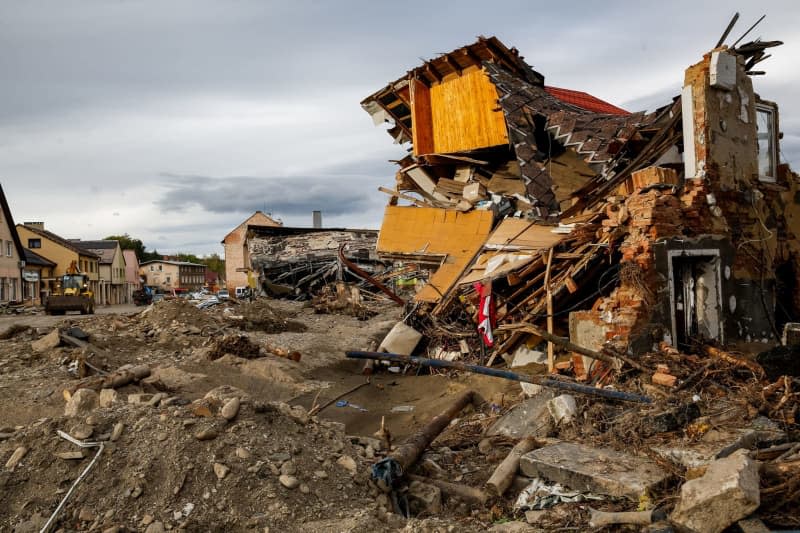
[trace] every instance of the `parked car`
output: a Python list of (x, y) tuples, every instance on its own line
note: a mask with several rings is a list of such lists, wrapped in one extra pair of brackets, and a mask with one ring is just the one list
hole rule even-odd
[(228, 300), (230, 297), (228, 290), (219, 290), (216, 295), (219, 300)]

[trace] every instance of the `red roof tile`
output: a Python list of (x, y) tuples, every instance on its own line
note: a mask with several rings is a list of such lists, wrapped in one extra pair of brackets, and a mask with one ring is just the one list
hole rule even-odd
[(597, 98), (585, 92), (578, 91), (548, 86), (544, 88), (549, 94), (562, 101), (593, 112), (621, 115), (626, 115), (630, 114), (629, 112)]

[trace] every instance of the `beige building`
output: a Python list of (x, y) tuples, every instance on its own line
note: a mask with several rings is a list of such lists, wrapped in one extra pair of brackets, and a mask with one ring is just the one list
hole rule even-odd
[[(60, 277), (64, 275), (72, 262), (76, 264), (81, 272), (87, 274), (89, 281), (89, 288), (97, 296), (99, 289), (99, 256), (92, 252), (79, 248), (75, 243), (44, 229), (44, 224), (40, 222), (28, 222), (16, 226), (22, 246), (57, 265), (52, 270), (52, 277), (42, 279), (42, 289), (45, 293), (50, 294), (57, 290), (60, 282)], [(101, 303), (95, 295), (96, 302)]]
[(122, 250), (117, 240), (82, 241), (75, 239), (74, 243), (80, 248), (91, 252), (99, 256), (99, 292), (95, 294), (95, 300), (97, 304), (113, 305), (126, 303), (130, 302), (126, 285), (126, 265)]
[(249, 256), (245, 239), (248, 225), (261, 226), (281, 226), (282, 224), (260, 211), (256, 212), (225, 236), (222, 242), (224, 247), (226, 284), (230, 291), (236, 287), (247, 286), (248, 278), (246, 269), (250, 267)]
[(6, 197), (0, 186), (0, 204), (2, 208), (2, 220), (0, 220), (0, 257), (0, 301), (6, 302), (13, 301), (20, 301), (22, 297), (22, 270), (25, 264), (24, 249), (21, 244)]
[(140, 276), (145, 279), (145, 284), (167, 293), (174, 291), (192, 291), (199, 290), (204, 286), (206, 265), (187, 262), (163, 260), (154, 260), (141, 263), (139, 269)]

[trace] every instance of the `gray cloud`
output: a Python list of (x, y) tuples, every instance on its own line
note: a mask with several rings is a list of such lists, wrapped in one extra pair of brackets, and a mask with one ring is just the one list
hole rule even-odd
[[(606, 1), (601, 9), (578, 1), (545, 5), (527, 0), (506, 0), (500, 10), (478, 1), (462, 1), (455, 10), (449, 3), (408, 0), (402, 7), (372, 0), (344, 0), (339, 2), (256, 0), (34, 0), (0, 3), (0, 174), (16, 219), (46, 219), (49, 229), (72, 237), (95, 238), (126, 231), (166, 251), (220, 252), (219, 240), (255, 209), (270, 210), (291, 225), (309, 225), (311, 209), (323, 209), (326, 225), (377, 227), (386, 198), (375, 187), (393, 183), (394, 168), (384, 160), (404, 155), (361, 109), (358, 101), (427, 59), (468, 43), (478, 35), (495, 35), (520, 51), (551, 85), (585, 91), (632, 110), (663, 105), (681, 90), (684, 69), (712, 47), (735, 10), (742, 14), (735, 36), (766, 11), (767, 17), (752, 36), (786, 41), (764, 65), (768, 75), (756, 81), (761, 96), (780, 103), (783, 157), (800, 165), (800, 101), (795, 98), (800, 75), (794, 63), (800, 52), (797, 0), (766, 1), (757, 7), (745, 0), (652, 2)], [(79, 214), (64, 198), (89, 196)]]

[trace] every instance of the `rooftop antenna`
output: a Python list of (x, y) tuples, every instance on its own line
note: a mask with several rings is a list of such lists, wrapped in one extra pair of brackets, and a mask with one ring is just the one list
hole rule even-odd
[(767, 16), (764, 14), (738, 39), (733, 44), (731, 48), (733, 48), (746, 36)]
[(714, 48), (718, 48), (722, 45), (729, 34), (738, 20), (739, 16), (739, 12), (736, 12), (729, 23), (722, 35), (717, 43)]

